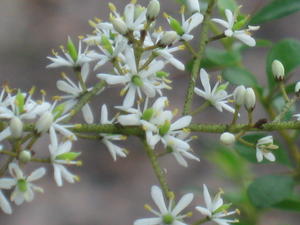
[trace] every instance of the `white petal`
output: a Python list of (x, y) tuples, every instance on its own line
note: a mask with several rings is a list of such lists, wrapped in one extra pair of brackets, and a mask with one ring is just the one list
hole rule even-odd
[(209, 76), (207, 72), (203, 69), (201, 69), (200, 72), (200, 76), (201, 82), (204, 88), (205, 92), (206, 93), (211, 93), (211, 88), (209, 80)]
[(269, 152), (268, 152), (264, 154), (265, 158), (272, 162), (274, 162), (276, 159), (273, 153)]
[(172, 124), (171, 125), (170, 129), (172, 130), (176, 130), (184, 128), (190, 125), (192, 118), (191, 116), (185, 116), (179, 119), (175, 122)]
[(0, 189), (11, 189), (15, 184), (16, 186), (16, 179), (10, 178), (1, 178), (0, 181)]
[(233, 36), (241, 41), (247, 45), (251, 47), (253, 47), (257, 44), (256, 43), (255, 39), (250, 36), (250, 35), (245, 32), (241, 31), (235, 31), (233, 35)]
[(123, 106), (128, 107), (132, 107), (134, 105), (136, 92), (136, 87), (132, 86), (130, 86), (123, 101)]
[(4, 213), (8, 214), (12, 214), (12, 210), (10, 204), (6, 198), (0, 190), (0, 206)]
[(54, 165), (54, 177), (55, 181), (58, 186), (62, 186), (63, 184), (62, 176), (61, 172), (60, 167), (59, 165)]
[(105, 80), (107, 83), (112, 85), (117, 84), (126, 84), (124, 83), (128, 82), (128, 78), (127, 77), (123, 75), (121, 76), (117, 75), (105, 74), (97, 74), (96, 76), (100, 79)]
[(198, 206), (197, 205), (196, 210), (198, 210), (202, 215), (210, 217), (211, 216), (211, 212), (206, 208)]
[(91, 108), (89, 104), (87, 104), (83, 106), (82, 111), (84, 119), (86, 123), (90, 124), (94, 122), (94, 118)]
[(46, 169), (42, 167), (43, 168), (40, 168), (34, 171), (28, 176), (27, 181), (29, 181), (29, 182), (37, 180), (44, 176), (46, 172)]
[(191, 193), (187, 194), (185, 194), (179, 201), (175, 207), (172, 211), (172, 213), (175, 217), (176, 216), (191, 203), (194, 197), (195, 196)]
[(212, 201), (206, 185), (204, 183), (203, 186), (203, 192), (204, 198), (207, 208), (210, 208), (212, 204)]
[(159, 209), (162, 214), (164, 214), (168, 212), (167, 208), (166, 207), (162, 191), (161, 190), (158, 186), (152, 186), (151, 191), (151, 195), (153, 200)]
[(263, 155), (260, 149), (258, 147), (256, 150), (256, 157), (258, 162), (261, 162), (263, 159)]
[(161, 223), (161, 219), (159, 218), (145, 218), (143, 219), (139, 219), (135, 221), (134, 220), (134, 225), (157, 225)]

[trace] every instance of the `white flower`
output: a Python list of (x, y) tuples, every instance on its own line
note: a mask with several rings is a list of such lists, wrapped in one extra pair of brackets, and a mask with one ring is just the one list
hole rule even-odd
[(190, 34), (191, 31), (198, 26), (203, 22), (203, 15), (199, 12), (195, 13), (190, 17), (187, 19), (185, 19), (185, 17), (184, 12), (181, 13), (182, 19), (182, 28), (184, 32), (183, 34), (180, 34), (182, 40), (188, 41), (192, 40), (194, 36)]
[[(109, 151), (115, 162), (117, 158), (117, 156), (124, 158), (126, 157), (126, 149), (120, 147), (112, 143), (112, 141), (116, 141), (125, 140), (126, 138), (125, 136), (121, 135), (107, 134), (101, 133), (102, 141), (105, 144)], [(104, 104), (101, 109), (101, 118), (100, 123), (103, 125), (107, 124), (111, 124), (114, 122), (115, 118), (111, 119), (113, 120), (108, 120), (108, 113), (107, 106)]]
[[(144, 28), (144, 24), (146, 21), (146, 15), (147, 11), (145, 8), (141, 8), (141, 10), (137, 16), (136, 13), (136, 7), (140, 7), (133, 4), (127, 4), (124, 10), (124, 17), (117, 13), (114, 5), (110, 3), (110, 7), (112, 11), (112, 12), (116, 18), (117, 19), (122, 21), (126, 26), (129, 30), (134, 31), (139, 31), (143, 29)], [(127, 32), (120, 32), (121, 34), (125, 34)]]
[[(178, 140), (170, 139), (168, 143), (168, 147), (167, 148), (172, 154), (180, 165), (186, 167), (189, 165), (185, 159), (185, 158), (197, 161), (200, 161), (200, 159), (192, 154), (192, 149), (186, 145), (178, 144)], [(192, 138), (187, 138), (189, 134), (189, 133), (184, 131), (175, 135), (175, 138), (187, 143), (194, 139)]]
[(228, 37), (233, 37), (240, 40), (241, 41), (247, 45), (252, 47), (256, 45), (256, 43), (255, 39), (251, 37), (251, 31), (255, 31), (259, 29), (259, 26), (248, 26), (248, 29), (242, 30), (234, 30), (235, 17), (234, 16), (232, 12), (228, 9), (225, 10), (225, 16), (226, 14), (227, 21), (219, 19), (212, 19), (212, 21), (217, 23), (221, 25), (227, 29), (224, 32), (224, 34)]
[(260, 162), (262, 161), (264, 157), (268, 160), (272, 162), (274, 162), (276, 159), (273, 153), (272, 154), (272, 150), (278, 149), (278, 146), (273, 144), (273, 137), (271, 136), (268, 136), (261, 138), (257, 141), (256, 148), (256, 157), (259, 163)]
[(167, 208), (161, 189), (157, 186), (152, 186), (151, 191), (151, 196), (159, 211), (154, 210), (149, 206), (147, 205), (148, 210), (157, 216), (155, 217), (149, 218), (139, 219), (134, 222), (134, 225), (187, 225), (181, 220), (188, 216), (188, 214), (186, 214), (180, 215), (181, 211), (185, 209), (192, 201), (194, 196), (192, 193), (186, 194), (180, 199), (176, 205), (174, 203), (172, 197)]
[(219, 80), (215, 85), (213, 89), (211, 89), (211, 88), (209, 80), (209, 76), (205, 70), (201, 68), (200, 75), (200, 79), (204, 90), (201, 90), (196, 87), (194, 90), (196, 94), (204, 98), (205, 99), (219, 111), (222, 112), (223, 108), (228, 111), (232, 113), (235, 111), (232, 107), (227, 104), (228, 102), (228, 98), (232, 96), (230, 94), (229, 96), (225, 90), (227, 86), (227, 84), (219, 86)]
[(36, 118), (38, 114), (43, 112), (49, 108), (49, 103), (43, 103), (39, 104), (32, 100), (30, 95), (19, 92), (16, 96), (9, 96), (10, 100), (8, 100), (10, 104), (6, 105), (0, 105), (0, 119), (6, 119), (10, 120), (8, 127), (3, 130), (0, 134), (0, 142), (10, 136), (18, 138), (22, 136), (23, 130), (23, 120), (32, 120)]
[(26, 177), (23, 173), (19, 166), (15, 163), (11, 163), (9, 166), (9, 171), (11, 175), (14, 178), (6, 178), (7, 180), (6, 182), (10, 185), (15, 186), (15, 188), (12, 194), (11, 195), (11, 201), (15, 202), (15, 204), (20, 205), (25, 201), (30, 202), (33, 200), (34, 196), (34, 192), (39, 192), (43, 193), (43, 189), (33, 184), (32, 182), (37, 180), (44, 176), (46, 172), (45, 168), (41, 168), (37, 169), (30, 174), (30, 175)]
[(113, 42), (112, 44), (111, 41), (106, 36), (102, 35), (100, 44), (96, 46), (102, 51), (103, 54), (96, 53), (95, 55), (95, 59), (98, 60), (99, 60), (95, 66), (94, 69), (95, 70), (97, 69), (106, 63), (115, 59), (119, 58), (124, 59), (124, 57), (122, 53), (127, 47), (127, 39), (121, 36), (117, 36)]
[(47, 66), (47, 68), (68, 67), (72, 67), (74, 68), (83, 66), (84, 64), (92, 62), (94, 59), (94, 52), (92, 51), (88, 51), (87, 47), (82, 53), (82, 44), (80, 39), (79, 42), (78, 51), (69, 37), (68, 39), (68, 47), (66, 51), (62, 46), (61, 49), (65, 57), (58, 55), (58, 53), (53, 51), (54, 56), (52, 57), (47, 57), (52, 63)]
[(44, 133), (49, 131), (50, 135), (53, 139), (54, 134), (56, 137), (56, 132), (58, 132), (64, 136), (73, 140), (77, 140), (77, 138), (74, 133), (68, 129), (74, 127), (74, 125), (60, 124), (60, 122), (61, 122), (69, 116), (69, 114), (67, 114), (63, 115), (64, 108), (62, 104), (56, 107), (57, 101), (55, 101), (49, 109), (41, 114), (35, 125), (36, 130), (40, 133)]
[(224, 219), (223, 217), (229, 216), (240, 212), (238, 210), (232, 211), (227, 211), (231, 204), (225, 204), (223, 203), (223, 199), (221, 197), (222, 192), (220, 191), (212, 200), (205, 183), (203, 186), (203, 193), (206, 206), (207, 207), (197, 206), (196, 208), (201, 214), (207, 217), (211, 220), (215, 222), (220, 225), (229, 225), (232, 223), (236, 223), (239, 221), (235, 219)]
[[(79, 98), (85, 91), (81, 85), (79, 82), (77, 86), (72, 80), (71, 80), (66, 76), (65, 75), (62, 77), (66, 80), (58, 80), (56, 84), (57, 88), (61, 91), (67, 93), (67, 95), (63, 95), (61, 99), (67, 100), (63, 103), (64, 105), (64, 112), (68, 112), (70, 110), (78, 103), (79, 99)], [(89, 104), (88, 103), (83, 106), (81, 110), (83, 115), (84, 120), (89, 124), (93, 123), (94, 122), (94, 118), (93, 113)], [(82, 78), (83, 82), (86, 82), (89, 72), (89, 66), (88, 64), (84, 64), (81, 71)], [(90, 91), (91, 89), (92, 88), (88, 88), (86, 91)]]
[(55, 181), (58, 186), (62, 186), (63, 184), (63, 179), (64, 179), (70, 183), (74, 183), (74, 182), (79, 180), (78, 176), (75, 175), (70, 172), (64, 165), (81, 165), (81, 161), (75, 161), (75, 159), (81, 154), (79, 153), (71, 152), (72, 144), (72, 142), (70, 141), (60, 143), (59, 144), (56, 136), (52, 136), (51, 139), (51, 144), (49, 145), (49, 149), (51, 156), (51, 162), (53, 166), (54, 170), (54, 177)]
[(104, 80), (109, 84), (121, 84), (125, 85), (125, 86), (121, 93), (127, 93), (123, 101), (123, 106), (128, 107), (133, 106), (135, 102), (136, 94), (142, 99), (142, 91), (147, 97), (151, 98), (155, 97), (156, 93), (160, 93), (161, 90), (167, 87), (161, 83), (162, 79), (156, 76), (156, 73), (162, 70), (165, 64), (161, 61), (152, 61), (147, 68), (147, 69), (139, 71), (139, 69), (136, 64), (135, 60), (135, 56), (132, 48), (128, 48), (125, 52), (126, 64), (128, 72), (124, 75), (99, 74), (98, 73), (97, 77)]
[(245, 92), (245, 97), (244, 104), (245, 108), (249, 111), (253, 111), (255, 107), (256, 101), (256, 96), (254, 90), (251, 88), (247, 88)]

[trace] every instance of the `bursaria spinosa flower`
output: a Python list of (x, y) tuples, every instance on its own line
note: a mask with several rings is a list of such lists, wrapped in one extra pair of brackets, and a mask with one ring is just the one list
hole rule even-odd
[[(112, 141), (118, 141), (125, 140), (126, 138), (126, 136), (122, 135), (108, 134), (102, 133), (100, 135), (102, 138), (102, 142), (105, 144), (114, 160), (115, 161), (116, 161), (118, 156), (119, 157), (125, 158), (127, 152), (125, 148), (122, 148), (114, 144)], [(107, 107), (104, 103), (101, 108), (101, 117), (100, 122), (102, 125), (109, 124), (113, 124), (114, 120), (115, 122), (115, 118), (114, 118), (111, 120), (108, 119), (108, 112)]]
[(227, 132), (225, 132), (221, 134), (220, 138), (220, 142), (225, 145), (233, 145), (235, 142), (235, 138), (234, 134)]
[(43, 189), (39, 187), (32, 183), (32, 182), (37, 180), (41, 178), (45, 175), (46, 171), (45, 168), (40, 168), (33, 171), (29, 176), (25, 176), (19, 166), (15, 163), (11, 163), (9, 166), (9, 171), (11, 175), (14, 178), (6, 178), (6, 180), (0, 180), (0, 183), (6, 183), (7, 185), (12, 187), (15, 186), (15, 187), (11, 195), (11, 201), (15, 202), (15, 204), (20, 205), (25, 201), (30, 202), (33, 200), (34, 196), (34, 192), (39, 192), (43, 193)]
[(283, 81), (284, 79), (285, 73), (285, 69), (282, 63), (278, 60), (274, 60), (272, 63), (272, 71), (275, 79), (279, 81)]
[(235, 223), (240, 222), (236, 219), (226, 219), (223, 217), (226, 217), (240, 212), (237, 210), (231, 211), (227, 211), (227, 209), (232, 205), (230, 204), (225, 204), (223, 203), (223, 199), (221, 197), (222, 191), (216, 194), (216, 196), (212, 199), (205, 184), (203, 186), (203, 194), (206, 207), (201, 206), (197, 206), (196, 209), (198, 211), (203, 215), (207, 217), (212, 221), (218, 224), (219, 225), (230, 225), (231, 223)]
[[(144, 24), (146, 21), (146, 15), (147, 11), (146, 8), (141, 7), (135, 4), (127, 4), (125, 7), (123, 17), (116, 11), (116, 7), (111, 3), (109, 3), (109, 6), (111, 10), (113, 15), (111, 15), (111, 20), (114, 27), (120, 34), (125, 35), (126, 35), (128, 31), (139, 31), (143, 29), (144, 28)], [(138, 14), (136, 10), (138, 7)]]
[(132, 48), (128, 48), (125, 52), (126, 63), (125, 67), (126, 73), (117, 75), (107, 74), (98, 74), (97, 77), (104, 80), (109, 84), (113, 85), (114, 84), (121, 84), (125, 85), (121, 93), (122, 94), (126, 93), (125, 97), (123, 101), (123, 106), (130, 107), (134, 105), (137, 94), (140, 99), (144, 98), (142, 94), (143, 92), (147, 97), (151, 98), (155, 97), (156, 93), (161, 94), (161, 89), (168, 88), (164, 83), (162, 78), (156, 76), (156, 73), (160, 71), (164, 68), (165, 64), (163, 61), (157, 61), (155, 60), (150, 63), (146, 69), (139, 70), (139, 65), (136, 64), (135, 56)]
[(82, 49), (82, 44), (80, 39), (79, 42), (78, 51), (74, 44), (70, 38), (68, 38), (67, 46), (66, 50), (62, 45), (61, 48), (62, 51), (64, 56), (60, 56), (57, 52), (53, 51), (54, 56), (52, 57), (46, 57), (53, 62), (46, 67), (49, 68), (66, 67), (70, 67), (77, 68), (83, 66), (84, 64), (92, 62), (94, 59), (94, 53), (93, 51), (89, 51), (87, 47), (83, 52)]
[(119, 35), (113, 41), (108, 38), (107, 36), (103, 35), (101, 37), (100, 44), (96, 46), (100, 49), (102, 53), (95, 53), (95, 58), (97, 62), (94, 68), (94, 70), (96, 70), (100, 67), (106, 63), (110, 61), (117, 60), (115, 61), (121, 60), (119, 59), (124, 60), (124, 56), (122, 52), (128, 47), (127, 43), (127, 39)]
[(227, 21), (225, 20), (215, 18), (211, 20), (217, 23), (226, 28), (226, 29), (224, 32), (225, 36), (229, 37), (233, 37), (239, 40), (245, 44), (251, 47), (253, 47), (257, 44), (256, 43), (255, 39), (251, 37), (251, 32), (257, 30), (261, 27), (257, 26), (248, 26), (248, 28), (243, 30), (235, 30), (234, 25), (235, 25), (235, 21), (236, 19), (232, 12), (228, 9), (226, 9), (225, 12), (226, 17)]
[(180, 40), (189, 41), (193, 39), (193, 35), (190, 34), (192, 30), (201, 24), (203, 20), (203, 15), (199, 12), (197, 12), (193, 14), (187, 19), (186, 20), (184, 13), (185, 13), (184, 6), (181, 11), (181, 23), (174, 18), (166, 14), (165, 15), (166, 19), (167, 17), (168, 22), (173, 30), (178, 34)]
[[(64, 112), (68, 112), (69, 111), (78, 103), (79, 99), (80, 96), (87, 91), (89, 91), (93, 88), (88, 88), (85, 90), (80, 83), (76, 84), (64, 74), (63, 75), (64, 80), (58, 80), (56, 84), (57, 88), (61, 91), (66, 93), (66, 95), (61, 96), (62, 100), (67, 100), (63, 102), (64, 108)], [(93, 113), (89, 104), (88, 103), (83, 106), (81, 110), (83, 115), (84, 120), (89, 124), (93, 123), (94, 119)], [(88, 77), (89, 73), (89, 66), (88, 64), (84, 64), (81, 69), (81, 74), (83, 82), (85, 83)]]
[(181, 213), (192, 201), (194, 197), (195, 196), (191, 193), (186, 194), (179, 200), (177, 204), (174, 203), (174, 197), (171, 197), (170, 201), (168, 205), (166, 205), (165, 200), (163, 194), (161, 190), (158, 186), (152, 186), (151, 191), (151, 196), (159, 211), (157, 211), (153, 209), (148, 205), (145, 206), (146, 209), (153, 213), (156, 217), (149, 218), (139, 219), (134, 222), (134, 225), (186, 225), (186, 223), (182, 220), (185, 218), (190, 215), (188, 214), (181, 214)]
[(214, 89), (211, 88), (209, 76), (207, 72), (203, 69), (201, 69), (200, 74), (200, 79), (204, 90), (202, 90), (196, 87), (194, 90), (196, 94), (205, 99), (213, 106), (219, 111), (222, 112), (223, 110), (224, 109), (232, 113), (235, 111), (232, 107), (228, 105), (228, 99), (233, 95), (229, 95), (226, 91), (227, 83), (225, 84), (219, 85), (220, 83), (219, 81), (217, 82), (213, 88)]
[(38, 133), (45, 133), (49, 131), (50, 135), (53, 139), (54, 134), (56, 136), (58, 132), (67, 138), (71, 139), (72, 140), (77, 140), (77, 138), (73, 132), (69, 130), (69, 128), (73, 128), (75, 126), (71, 124), (61, 124), (64, 119), (68, 118), (69, 114), (63, 114), (64, 110), (64, 105), (58, 105), (57, 107), (57, 101), (55, 101), (50, 108), (41, 114), (39, 118), (35, 124), (35, 127)]
[(16, 138), (20, 138), (23, 133), (23, 121), (33, 120), (41, 113), (48, 109), (51, 106), (47, 103), (38, 103), (31, 99), (31, 94), (21, 93), (19, 90), (18, 93), (14, 96), (9, 95), (10, 100), (5, 100), (10, 103), (5, 105), (0, 105), (0, 118), (5, 119), (9, 121), (9, 125), (0, 133), (0, 141), (5, 139), (8, 137), (12, 136)]
[(81, 165), (81, 161), (77, 161), (76, 159), (80, 154), (81, 153), (73, 152), (71, 151), (72, 147), (72, 142), (68, 140), (68, 141), (63, 142), (59, 143), (56, 136), (52, 136), (51, 139), (51, 143), (49, 147), (51, 162), (53, 166), (54, 170), (54, 177), (55, 181), (58, 186), (62, 186), (63, 184), (63, 180), (65, 180), (69, 182), (70, 183), (74, 183), (74, 182), (79, 180), (79, 177), (71, 173), (66, 167), (66, 166), (71, 165)]
[(279, 147), (273, 143), (273, 137), (271, 136), (268, 136), (261, 138), (257, 141), (256, 148), (256, 157), (258, 162), (260, 162), (265, 158), (273, 163), (276, 159), (272, 151), (278, 149)]

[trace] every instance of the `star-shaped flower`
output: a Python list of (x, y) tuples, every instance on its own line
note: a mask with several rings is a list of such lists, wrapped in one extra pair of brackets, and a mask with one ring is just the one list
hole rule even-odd
[(268, 136), (261, 138), (257, 141), (256, 148), (256, 157), (259, 163), (260, 162), (262, 161), (264, 157), (268, 160), (272, 162), (274, 162), (276, 159), (273, 153), (272, 154), (272, 150), (278, 149), (279, 148), (278, 146), (273, 144), (273, 137), (271, 136)]
[(185, 209), (192, 201), (194, 196), (192, 193), (185, 194), (178, 202), (175, 206), (174, 202), (172, 197), (167, 208), (164, 198), (163, 194), (161, 190), (158, 186), (152, 186), (151, 191), (151, 195), (153, 200), (157, 207), (158, 207), (159, 211), (153, 210), (150, 206), (146, 205), (146, 208), (151, 212), (157, 216), (158, 217), (139, 219), (134, 222), (134, 225), (185, 225), (187, 224), (181, 220), (188, 216), (188, 214), (186, 214), (180, 215), (181, 211)]
[(203, 69), (201, 69), (200, 74), (200, 79), (204, 90), (202, 90), (196, 87), (194, 90), (196, 94), (204, 98), (205, 99), (219, 111), (222, 112), (223, 110), (224, 109), (232, 113), (234, 113), (234, 108), (233, 108), (227, 104), (228, 102), (228, 98), (232, 95), (228, 95), (226, 91), (227, 84), (219, 85), (220, 83), (219, 81), (217, 82), (213, 88), (213, 90), (211, 87), (208, 73)]
[(206, 206), (207, 207), (198, 206), (197, 205), (196, 210), (200, 212), (203, 215), (209, 218), (210, 220), (215, 222), (219, 225), (229, 225), (232, 223), (236, 223), (239, 221), (235, 219), (226, 219), (223, 217), (226, 217), (240, 212), (238, 210), (230, 211), (228, 213), (227, 209), (232, 205), (230, 204), (225, 204), (223, 203), (223, 199), (221, 197), (222, 191), (216, 194), (216, 196), (212, 199), (205, 184), (203, 186), (203, 191), (204, 199)]
[(232, 12), (228, 9), (226, 9), (225, 12), (226, 17), (227, 21), (220, 19), (215, 18), (211, 20), (217, 23), (226, 28), (226, 29), (224, 32), (225, 36), (229, 37), (233, 37), (240, 40), (241, 41), (247, 45), (251, 47), (255, 46), (257, 44), (256, 43), (255, 39), (251, 37), (251, 31), (255, 31), (259, 29), (259, 26), (248, 26), (248, 29), (240, 30), (234, 30), (235, 20), (236, 20), (235, 17)]

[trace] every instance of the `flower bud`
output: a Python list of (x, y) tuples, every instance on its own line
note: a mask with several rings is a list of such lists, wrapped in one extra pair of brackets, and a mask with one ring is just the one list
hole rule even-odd
[(21, 151), (19, 155), (19, 159), (22, 163), (26, 163), (30, 161), (31, 160), (31, 156), (32, 156), (30, 151), (26, 150), (22, 150), (24, 151)]
[(169, 45), (173, 44), (174, 40), (175, 42), (178, 37), (177, 33), (174, 31), (166, 31), (162, 36), (162, 37), (159, 42), (159, 45), (165, 46), (169, 46)]
[(190, 13), (200, 12), (200, 9), (199, 0), (187, 0), (186, 2), (188, 10)]
[(234, 144), (235, 140), (235, 136), (233, 134), (228, 132), (224, 132), (220, 137), (220, 142), (225, 145), (230, 145)]
[(300, 95), (300, 82), (299, 80), (296, 84), (295, 89), (295, 93), (298, 95)]
[(285, 72), (285, 70), (283, 64), (278, 60), (274, 60), (272, 63), (272, 71), (274, 76), (276, 80), (280, 81), (284, 80)]
[(51, 126), (53, 122), (54, 118), (51, 112), (45, 112), (38, 120), (36, 123), (36, 126), (35, 126), (38, 132), (47, 132)]
[(247, 88), (245, 94), (245, 100), (244, 104), (246, 109), (249, 111), (253, 111), (253, 110), (255, 107), (256, 102), (256, 98), (254, 90), (251, 88)]
[(120, 18), (112, 18), (111, 21), (115, 30), (119, 33), (123, 35), (127, 34), (128, 30), (128, 28), (124, 21)]
[(13, 117), (10, 121), (10, 129), (13, 137), (17, 138), (21, 137), (23, 130), (23, 122), (19, 119), (21, 118), (19, 118), (15, 116), (16, 117)]
[(147, 19), (150, 20), (155, 20), (158, 15), (160, 11), (160, 4), (158, 0), (151, 0), (148, 5), (147, 10)]
[(234, 101), (235, 99), (235, 104), (239, 106), (243, 105), (245, 101), (245, 97), (246, 89), (243, 85), (239, 85), (241, 86), (236, 87), (233, 93)]

